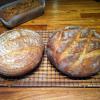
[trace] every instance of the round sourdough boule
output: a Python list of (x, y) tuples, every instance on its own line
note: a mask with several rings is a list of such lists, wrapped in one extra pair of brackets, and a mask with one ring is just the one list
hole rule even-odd
[(98, 34), (95, 30), (91, 30), (87, 28), (85, 28), (74, 26), (69, 26), (57, 32), (50, 37), (47, 46), (47, 53), (48, 57), (53, 65), (60, 71), (65, 74), (71, 77), (75, 78), (83, 78), (90, 77), (90, 76), (95, 74), (100, 71), (100, 34)]
[(11, 76), (11, 77), (23, 75), (34, 69), (39, 63), (41, 60), (43, 53), (44, 47), (42, 39), (40, 35), (34, 31), (26, 29), (15, 29), (13, 30), (7, 31), (0, 35), (0, 74), (6, 76)]

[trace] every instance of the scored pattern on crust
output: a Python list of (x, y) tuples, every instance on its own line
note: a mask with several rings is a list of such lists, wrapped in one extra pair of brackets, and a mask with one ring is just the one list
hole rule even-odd
[[(66, 71), (70, 73), (72, 72), (74, 76), (74, 70), (78, 70), (80, 71), (76, 73), (79, 74), (79, 73), (83, 75), (81, 71), (83, 70), (85, 74), (86, 72), (86, 75), (90, 69), (91, 72), (92, 73), (94, 73), (98, 71), (99, 69), (100, 71), (100, 39), (99, 34), (92, 30), (87, 29), (83, 28), (76, 28), (72, 29), (64, 29), (56, 33), (53, 37), (49, 39), (48, 46), (49, 49), (52, 54), (51, 56), (53, 56), (52, 58), (54, 59), (57, 65), (56, 67), (64, 72), (66, 72)], [(67, 60), (69, 60), (68, 56), (69, 58), (72, 54), (72, 61), (66, 62), (65, 60), (69, 61)], [(93, 61), (96, 59), (97, 59), (97, 62), (94, 62), (92, 64), (92, 62), (91, 58), (95, 58), (94, 59)], [(86, 67), (85, 63), (87, 63), (88, 64), (86, 65), (90, 67), (87, 67)], [(88, 61), (90, 58), (91, 62), (91, 63)], [(63, 44), (65, 41), (66, 43), (63, 46)], [(63, 36), (66, 34), (68, 36)], [(88, 68), (90, 68), (89, 70), (86, 70)], [(95, 67), (92, 67), (90, 66), (94, 66)], [(87, 65), (90, 64), (92, 65)], [(95, 70), (94, 72), (92, 71)], [(86, 71), (84, 71), (85, 69)], [(86, 32), (83, 32), (84, 31)], [(65, 38), (66, 37), (68, 38)], [(67, 41), (69, 42), (66, 42)], [(77, 57), (74, 57), (75, 56)], [(70, 64), (67, 64), (68, 63)], [(66, 66), (67, 65), (69, 66)], [(80, 67), (77, 67), (78, 66)]]

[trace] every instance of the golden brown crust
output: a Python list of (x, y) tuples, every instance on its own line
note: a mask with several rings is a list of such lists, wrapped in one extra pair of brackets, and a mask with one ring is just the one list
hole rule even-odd
[(49, 39), (47, 47), (47, 53), (49, 58), (51, 58), (54, 64), (57, 68), (58, 69), (65, 74), (74, 77), (87, 77), (92, 75), (99, 71), (100, 71), (100, 35), (93, 30), (88, 29), (86, 28), (70, 26), (65, 29), (62, 30), (56, 33)]
[(22, 75), (35, 68), (40, 61), (41, 60), (44, 48), (43, 42), (39, 34), (33, 31), (25, 29), (13, 29), (15, 30), (8, 31), (4, 33), (0, 36), (0, 73), (7, 76), (17, 76)]

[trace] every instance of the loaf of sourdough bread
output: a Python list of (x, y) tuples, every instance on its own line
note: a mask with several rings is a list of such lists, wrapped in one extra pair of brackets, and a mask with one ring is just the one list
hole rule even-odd
[(70, 76), (71, 77), (77, 77), (79, 78), (88, 77), (94, 74), (95, 74), (100, 71), (100, 34), (99, 34), (94, 30), (93, 30), (86, 28), (74, 26), (70, 26), (68, 27), (63, 28), (65, 29), (60, 30), (52, 35), (51, 36), (49, 39), (47, 46), (47, 53), (48, 57), (53, 65), (60, 71), (66, 75)]

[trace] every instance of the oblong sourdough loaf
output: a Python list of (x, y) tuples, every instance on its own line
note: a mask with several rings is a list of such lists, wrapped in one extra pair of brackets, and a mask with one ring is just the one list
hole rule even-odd
[(47, 46), (47, 53), (48, 57), (50, 60), (54, 65), (59, 70), (63, 73), (71, 77), (77, 77), (79, 78), (88, 77), (94, 74), (95, 74), (100, 71), (100, 34), (98, 34), (95, 30), (91, 30), (87, 28), (85, 28), (74, 26), (69, 26), (57, 32), (50, 37)]
[(44, 47), (42, 39), (40, 35), (34, 31), (26, 29), (15, 29), (10, 31), (4, 32), (4, 33), (0, 35), (0, 74), (2, 74), (6, 76), (17, 76), (25, 74), (33, 69), (37, 66), (41, 59), (43, 54)]

